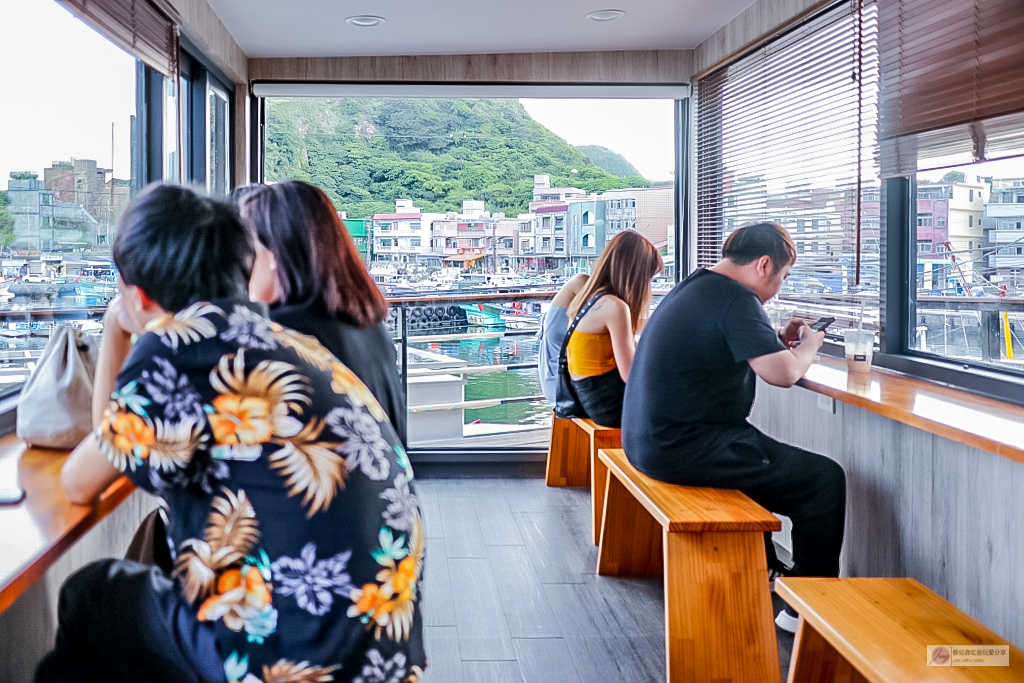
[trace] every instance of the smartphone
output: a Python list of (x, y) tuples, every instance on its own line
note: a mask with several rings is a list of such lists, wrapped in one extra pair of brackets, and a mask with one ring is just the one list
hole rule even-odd
[(25, 497), (25, 493), (20, 487), (14, 486), (5, 486), (0, 488), (0, 505), (19, 503)]
[(830, 317), (826, 316), (819, 319), (817, 321), (810, 325), (811, 329), (817, 332), (823, 331), (837, 319), (834, 317)]

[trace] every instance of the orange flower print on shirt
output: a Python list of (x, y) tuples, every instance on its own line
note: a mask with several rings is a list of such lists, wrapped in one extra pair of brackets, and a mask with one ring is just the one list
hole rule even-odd
[(271, 595), (269, 587), (258, 569), (250, 565), (245, 565), (239, 569), (228, 569), (218, 578), (216, 592), (204, 601), (199, 610), (197, 616), (200, 621), (214, 621), (223, 618), (225, 626), (234, 631), (240, 631), (254, 612), (258, 613), (271, 603)]
[(124, 452), (133, 453), (136, 458), (143, 459), (147, 458), (155, 441), (155, 430), (144, 418), (131, 412), (117, 411), (111, 420), (104, 425), (104, 431), (108, 430), (112, 433), (114, 446)]
[(377, 421), (382, 422), (388, 419), (385, 412), (376, 399), (362, 381), (346, 366), (339, 362), (335, 361), (330, 364), (332, 378), (331, 385), (332, 390), (338, 394), (346, 394), (353, 405), (366, 408)]
[(383, 527), (379, 533), (380, 548), (372, 552), (373, 558), (383, 567), (376, 575), (377, 583), (368, 583), (352, 591), (350, 598), (353, 602), (346, 613), (351, 617), (358, 617), (365, 624), (374, 626), (376, 638), (380, 638), (383, 631), (392, 641), (401, 642), (409, 637), (415, 617), (418, 582), (422, 573), (424, 554), (424, 532), (421, 518), (417, 510), (413, 520), (407, 546), (405, 535), (395, 539), (389, 527)]
[(235, 394), (219, 395), (211, 402), (216, 412), (208, 414), (208, 418), (217, 444), (228, 445), (256, 445), (268, 442), (273, 434), (270, 412), (270, 406), (267, 400), (257, 397), (245, 397)]

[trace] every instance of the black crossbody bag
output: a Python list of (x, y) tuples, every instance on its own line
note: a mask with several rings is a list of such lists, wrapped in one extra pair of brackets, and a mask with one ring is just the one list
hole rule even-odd
[(562, 343), (559, 359), (558, 381), (556, 391), (555, 416), (560, 419), (583, 418), (589, 417), (578, 397), (569, 375), (567, 361), (567, 349), (570, 338), (578, 324), (590, 309), (606, 292), (595, 293), (581, 308), (568, 328)]

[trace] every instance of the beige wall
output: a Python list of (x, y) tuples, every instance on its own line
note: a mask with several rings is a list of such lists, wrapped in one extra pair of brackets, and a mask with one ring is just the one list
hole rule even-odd
[(772, 437), (835, 459), (847, 472), (847, 516), (841, 568), (842, 576), (913, 577), (1020, 648), (1024, 646), (1024, 623), (1020, 611), (1024, 596), (1021, 572), (1024, 567), (1024, 536), (1019, 525), (1024, 518), (1024, 464), (972, 447), (837, 401), (835, 414), (818, 409), (818, 394), (801, 388), (779, 389), (759, 382), (751, 421)]
[(248, 65), (249, 75), (252, 80), (325, 81), (376, 81), (530, 83), (560, 82), (565, 83), (618, 83), (665, 84), (688, 83), (692, 73), (693, 53), (689, 50), (650, 50), (646, 51), (629, 51), (412, 56), (307, 58), (266, 58), (250, 59)]

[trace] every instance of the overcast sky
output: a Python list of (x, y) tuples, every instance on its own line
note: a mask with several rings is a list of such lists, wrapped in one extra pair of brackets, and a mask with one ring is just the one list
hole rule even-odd
[(115, 142), (114, 166), (116, 177), (130, 177), (130, 116), (135, 113), (135, 60), (77, 19), (52, 0), (0, 0), (0, 127), (0, 189), (6, 189), (10, 171), (34, 171), (42, 177), (42, 170), (54, 161), (76, 158), (96, 160), (101, 167), (111, 167), (111, 126), (113, 122)]
[(674, 175), (673, 135), (674, 115), (672, 100), (565, 100), (521, 99), (520, 101), (534, 119), (573, 145), (601, 145), (624, 156), (646, 179), (658, 181), (672, 180)]

